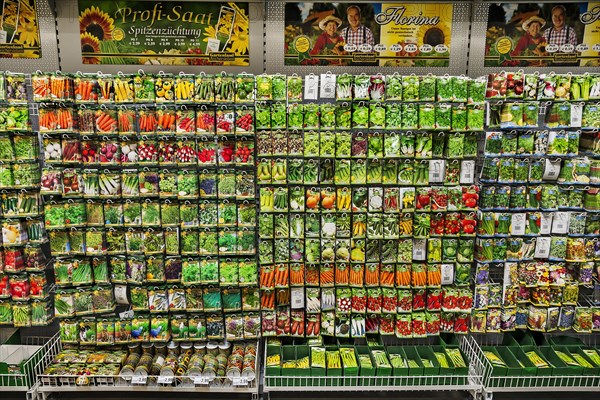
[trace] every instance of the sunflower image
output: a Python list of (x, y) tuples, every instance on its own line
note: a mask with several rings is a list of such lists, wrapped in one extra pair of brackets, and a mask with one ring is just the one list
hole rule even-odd
[(215, 26), (209, 25), (205, 27), (203, 34), (204, 37), (203, 42), (204, 42), (208, 43), (209, 39), (215, 38), (216, 34), (216, 31)]
[[(100, 53), (100, 44), (98, 38), (86, 32), (80, 35), (81, 49), (82, 53)], [(94, 57), (84, 56), (83, 61), (84, 64), (100, 64), (100, 60), (98, 57)]]
[(443, 21), (433, 26), (429, 26), (423, 25), (419, 30), (417, 35), (418, 39), (418, 45), (419, 47), (425, 44), (428, 44), (434, 47), (438, 45), (444, 45), (449, 48), (451, 36), (451, 30)]
[(38, 44), (39, 39), (37, 22), (36, 21), (35, 16), (31, 17), (31, 16), (22, 15), (19, 19), (20, 20), (18, 32), (18, 38), (16, 38), (14, 42), (22, 44), (25, 46), (32, 47)]
[(99, 40), (112, 40), (112, 32), (114, 28), (114, 20), (106, 13), (97, 7), (93, 6), (86, 9), (79, 15), (80, 29), (80, 34), (84, 34), (87, 33), (95, 37)]
[(248, 31), (248, 19), (244, 16), (238, 13), (235, 20), (235, 26), (231, 36), (230, 41), (229, 50), (239, 55), (242, 54), (246, 54), (248, 51), (249, 38)]

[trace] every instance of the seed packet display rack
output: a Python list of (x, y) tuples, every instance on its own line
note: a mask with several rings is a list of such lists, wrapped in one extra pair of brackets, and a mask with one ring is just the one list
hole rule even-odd
[[(520, 370), (524, 357), (518, 358), (526, 352), (533, 349), (532, 344), (519, 346), (519, 344), (506, 342), (506, 334), (474, 334), (473, 339), (477, 345), (477, 352), (484, 368), (482, 383), (483, 387), (482, 395), (485, 400), (492, 400), (495, 393), (542, 392), (600, 392), (599, 379), (597, 373), (584, 373), (580, 370), (569, 370), (569, 367), (563, 368), (561, 372), (550, 375), (543, 373), (538, 369), (537, 374), (533, 365), (527, 365)], [(504, 372), (499, 372), (494, 364), (485, 356), (484, 351), (496, 346), (511, 346), (503, 347), (502, 354), (511, 353), (508, 357), (503, 358), (504, 362), (509, 358), (521, 364), (517, 365), (510, 361)], [(575, 347), (574, 352), (581, 348), (598, 346), (598, 338), (594, 335), (575, 335), (570, 337), (578, 339), (570, 344)], [(546, 361), (550, 350), (542, 350), (541, 356)], [(546, 334), (545, 340), (551, 340), (556, 335)], [(563, 346), (562, 351), (569, 351), (569, 346)]]
[(229, 378), (223, 377), (189, 376), (140, 375), (102, 374), (87, 376), (83, 375), (55, 374), (50, 375), (45, 372), (48, 365), (64, 349), (62, 343), (57, 340), (46, 351), (45, 364), (40, 363), (36, 366), (37, 376), (37, 382), (34, 388), (35, 399), (42, 400), (50, 399), (54, 393), (75, 392), (80, 393), (101, 391), (110, 392), (151, 392), (174, 393), (184, 392), (205, 393), (232, 393), (238, 395), (247, 395), (254, 400), (259, 399), (259, 385), (261, 381), (262, 373), (259, 367), (261, 355), (260, 342), (253, 343), (257, 346), (256, 373), (250, 377), (235, 377)]
[[(482, 394), (482, 379), (484, 371), (484, 364), (478, 355), (480, 351), (476, 342), (471, 336), (459, 336), (457, 345), (450, 346), (460, 350), (468, 367), (455, 374), (451, 370), (446, 370), (447, 374), (443, 375), (439, 373), (429, 374), (423, 374), (424, 368), (420, 368), (420, 372), (414, 373), (408, 373), (408, 367), (383, 369), (376, 373), (375, 368), (365, 371), (362, 366), (352, 373), (344, 366), (343, 377), (340, 366), (339, 370), (320, 368), (307, 368), (291, 374), (277, 373), (270, 372), (268, 365), (264, 374), (264, 394), (269, 395), (276, 392), (323, 391), (333, 391), (362, 392), (378, 391), (401, 392), (438, 391), (462, 391), (470, 393), (475, 399), (480, 399)], [(374, 346), (378, 350), (388, 354), (399, 353), (405, 354), (400, 349), (404, 346), (416, 348), (429, 346), (435, 342), (426, 339), (402, 340), (388, 338), (385, 342), (390, 344), (385, 346)], [(265, 363), (270, 354), (278, 354), (266, 345), (264, 359)], [(362, 346), (362, 350), (355, 349), (360, 354), (368, 354), (369, 350), (363, 350), (368, 346)]]

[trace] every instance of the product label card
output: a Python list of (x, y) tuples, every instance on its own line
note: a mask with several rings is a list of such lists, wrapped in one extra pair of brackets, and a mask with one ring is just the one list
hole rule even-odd
[(304, 99), (307, 100), (318, 100), (319, 82), (319, 75), (310, 74), (305, 76)]
[(511, 234), (515, 236), (524, 235), (526, 230), (527, 218), (527, 217), (526, 213), (514, 213), (516, 214), (512, 214), (511, 225)]
[(533, 256), (536, 258), (548, 258), (550, 253), (550, 250), (551, 238), (547, 237), (538, 237), (536, 241), (535, 255)]
[(326, 74), (321, 74), (320, 98), (325, 99), (334, 99), (336, 94), (336, 75), (328, 73)]
[(555, 212), (552, 219), (552, 234), (567, 234), (568, 232), (570, 213), (568, 212)]
[(463, 160), (461, 163), (460, 184), (474, 184), (475, 168), (475, 160)]

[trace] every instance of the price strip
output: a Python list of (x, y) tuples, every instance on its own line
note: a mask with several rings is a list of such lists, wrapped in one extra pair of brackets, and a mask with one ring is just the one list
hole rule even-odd
[(413, 242), (413, 260), (416, 260), (421, 261), (426, 259), (426, 249), (427, 243), (425, 239), (415, 239)]
[(464, 160), (461, 162), (460, 181), (461, 184), (474, 184), (475, 166), (475, 160)]
[(541, 235), (546, 235), (551, 233), (552, 225), (553, 214), (548, 212), (546, 213), (541, 213), (540, 232)]
[(511, 223), (511, 234), (516, 236), (519, 235), (524, 235), (526, 230), (526, 220), (527, 218), (525, 213), (514, 213), (516, 214), (512, 214)]
[(131, 379), (131, 383), (134, 384), (141, 385), (145, 385), (147, 382), (147, 376), (134, 375)]
[(552, 160), (546, 159), (543, 177), (544, 180), (556, 180), (559, 176), (561, 168), (561, 160)]
[(159, 376), (157, 379), (157, 383), (160, 384), (172, 384), (174, 380), (174, 377), (170, 376)]
[(551, 238), (547, 237), (538, 237), (536, 241), (536, 245), (534, 257), (537, 258), (548, 258), (550, 253), (550, 248)]
[(194, 386), (195, 385), (207, 385), (210, 383), (210, 379), (208, 377), (200, 376), (195, 376), (193, 379)]
[(555, 212), (552, 219), (552, 234), (567, 234), (568, 232), (570, 213), (568, 212)]
[(301, 309), (305, 308), (305, 301), (304, 288), (300, 287), (293, 287), (291, 290), (291, 308), (294, 309)]
[(318, 100), (319, 80), (319, 76), (312, 74), (305, 76), (305, 82), (304, 99), (309, 100)]
[(249, 382), (247, 377), (240, 377), (236, 378), (233, 378), (232, 381), (232, 385), (237, 386), (247, 386)]
[(325, 74), (321, 74), (320, 98), (335, 99), (336, 85), (336, 75), (330, 74), (329, 72)]
[(454, 279), (454, 265), (452, 264), (442, 264), (441, 267), (441, 284), (444, 285), (449, 285), (453, 283)]

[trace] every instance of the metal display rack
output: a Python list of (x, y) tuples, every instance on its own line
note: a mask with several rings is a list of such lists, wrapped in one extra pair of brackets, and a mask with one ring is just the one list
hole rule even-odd
[[(492, 400), (494, 393), (543, 392), (600, 392), (600, 377), (596, 375), (560, 375), (538, 376), (534, 375), (512, 376), (493, 376), (492, 371), (493, 367), (491, 362), (485, 356), (481, 346), (497, 346), (502, 344), (503, 334), (492, 335), (491, 334), (472, 336), (472, 338), (476, 343), (476, 347), (480, 360), (484, 367), (482, 397), (486, 400)], [(583, 341), (586, 345), (595, 346), (598, 342), (596, 335), (577, 335), (576, 337)]]
[[(261, 378), (260, 363), (260, 349), (257, 353), (256, 366), (256, 376), (252, 378), (210, 378), (202, 376), (193, 377), (183, 376), (162, 376), (146, 375), (142, 376), (130, 375), (93, 375), (89, 376), (73, 375), (52, 375), (44, 374), (44, 369), (62, 349), (62, 343), (58, 339), (45, 349), (44, 358), (36, 366), (37, 382), (33, 389), (36, 400), (46, 400), (53, 394), (68, 392), (86, 393), (100, 390), (104, 392), (152, 392), (175, 393), (189, 392), (200, 393), (224, 393), (240, 395), (248, 395), (253, 400), (257, 400), (259, 396), (259, 383)], [(46, 361), (42, 368), (42, 361)]]
[(20, 368), (21, 373), (14, 373), (0, 374), (0, 391), (28, 392), (29, 395), (35, 390), (31, 389), (36, 386), (37, 375), (53, 360), (52, 349), (60, 344), (59, 332), (50, 338), (39, 336), (29, 336), (21, 340), (21, 345), (40, 347), (32, 355), (23, 362)]
[(484, 363), (479, 355), (481, 351), (474, 339), (470, 336), (459, 337), (459, 347), (467, 358), (469, 368), (468, 375), (399, 376), (278, 376), (264, 374), (263, 392), (268, 400), (270, 392), (337, 392), (341, 391), (348, 392), (416, 392), (433, 391), (438, 392), (461, 391), (468, 392), (476, 399), (482, 398), (482, 381), (484, 370)]

